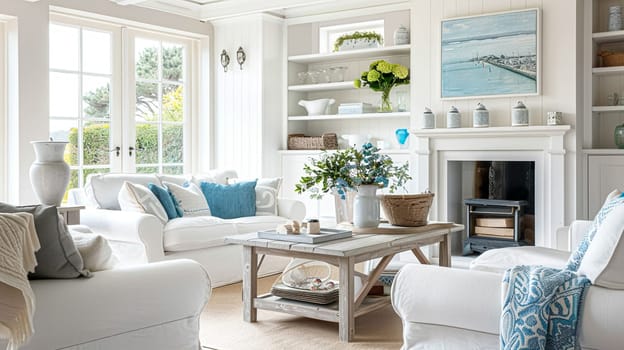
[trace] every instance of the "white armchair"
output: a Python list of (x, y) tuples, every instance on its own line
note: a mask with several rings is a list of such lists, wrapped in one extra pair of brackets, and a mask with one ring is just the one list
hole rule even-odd
[[(403, 322), (404, 350), (410, 349), (499, 349), (499, 323), (501, 311), (501, 280), (504, 269), (518, 264), (545, 265), (555, 267), (562, 267), (570, 253), (553, 249), (534, 247), (519, 247), (492, 250), (485, 253), (473, 262), (472, 267), (480, 270), (461, 270), (414, 264), (405, 265), (396, 276), (392, 288), (392, 305)], [(583, 349), (621, 349), (624, 342), (624, 334), (621, 330), (624, 323), (624, 290), (611, 289), (593, 285), (588, 290), (583, 306), (579, 331), (579, 340)], [(576, 245), (581, 239), (589, 222), (585, 221), (576, 221), (571, 226), (569, 232), (569, 243)]]

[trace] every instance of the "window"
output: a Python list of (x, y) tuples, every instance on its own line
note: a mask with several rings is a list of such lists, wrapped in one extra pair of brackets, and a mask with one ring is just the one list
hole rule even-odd
[(69, 142), (66, 152), (66, 158), (72, 170), (69, 188), (82, 187), (90, 173), (127, 172), (179, 174), (190, 170), (188, 163), (190, 156), (188, 136), (191, 122), (188, 94), (191, 89), (190, 81), (189, 62), (193, 47), (191, 39), (138, 30), (63, 16), (53, 16), (53, 21), (50, 25), (50, 136), (57, 140), (65, 140)]
[(384, 20), (375, 20), (377, 21), (372, 21), (353, 23), (321, 27), (319, 29), (319, 53), (326, 53), (334, 51), (334, 44), (337, 38), (345, 34), (349, 34), (357, 31), (362, 32), (374, 32), (379, 33), (383, 38), (384, 32)]

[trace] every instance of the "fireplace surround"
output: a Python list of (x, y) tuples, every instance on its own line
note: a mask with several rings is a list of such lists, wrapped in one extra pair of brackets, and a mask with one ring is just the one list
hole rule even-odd
[(553, 126), (505, 127), (411, 130), (413, 152), (411, 158), (412, 172), (418, 191), (428, 189), (436, 194), (430, 213), (430, 220), (449, 220), (449, 207), (456, 207), (456, 203), (448, 202), (457, 200), (457, 174), (453, 174), (453, 167), (450, 162), (459, 161), (518, 161), (535, 162), (535, 246), (557, 247), (556, 229), (565, 225), (564, 203), (566, 202), (564, 177), (565, 169), (565, 150), (564, 136), (572, 128), (568, 125)]

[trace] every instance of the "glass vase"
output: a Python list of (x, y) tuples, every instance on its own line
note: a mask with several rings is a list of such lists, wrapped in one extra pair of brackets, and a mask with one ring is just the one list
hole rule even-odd
[(623, 124), (616, 126), (616, 127), (614, 131), (614, 140), (617, 148), (622, 149), (624, 149), (624, 124)]
[(376, 194), (378, 187), (377, 185), (360, 185), (357, 189), (357, 193), (354, 200), (353, 215), (353, 222), (355, 227), (364, 228), (375, 228), (379, 226), (380, 208), (380, 202)]
[(390, 93), (391, 89), (387, 89), (382, 91), (381, 100), (379, 108), (379, 112), (385, 113), (388, 112), (392, 112), (392, 105), (390, 99)]

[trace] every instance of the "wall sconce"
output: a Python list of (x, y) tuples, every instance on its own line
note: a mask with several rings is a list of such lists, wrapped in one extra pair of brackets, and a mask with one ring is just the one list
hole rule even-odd
[(236, 53), (236, 55), (237, 61), (240, 66), (241, 71), (243, 68), (242, 66), (246, 59), (246, 55), (242, 47), (243, 46), (239, 47)]
[(223, 49), (221, 54), (220, 57), (220, 62), (224, 69), (224, 72), (227, 72), (227, 68), (230, 62), (230, 58), (225, 49)]

